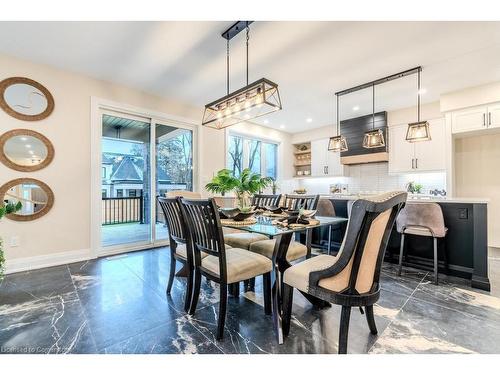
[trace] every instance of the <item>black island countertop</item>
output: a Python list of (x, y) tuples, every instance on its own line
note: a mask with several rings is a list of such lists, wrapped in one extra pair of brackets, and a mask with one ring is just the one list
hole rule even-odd
[[(488, 274), (487, 214), (488, 200), (479, 198), (457, 198), (443, 197), (435, 198), (421, 197), (415, 198), (409, 197), (408, 201), (413, 203), (426, 202), (436, 202), (442, 207), (445, 224), (448, 229), (448, 233), (444, 240), (437, 241), (440, 248), (439, 254), (446, 254), (446, 263), (443, 258), (439, 258), (439, 272), (471, 280), (471, 286), (477, 288), (489, 291), (490, 285)], [(412, 267), (432, 270), (433, 258), (432, 238), (412, 235), (407, 235), (404, 264)], [(362, 198), (362, 195), (322, 195), (321, 199), (331, 200), (337, 216), (348, 217), (347, 210), (348, 201)], [(398, 263), (401, 236), (394, 228), (389, 241), (385, 261)], [(313, 238), (314, 243), (323, 245), (328, 242), (328, 232), (324, 230), (321, 232), (317, 232)], [(337, 233), (333, 240), (337, 244), (337, 248), (343, 234)]]

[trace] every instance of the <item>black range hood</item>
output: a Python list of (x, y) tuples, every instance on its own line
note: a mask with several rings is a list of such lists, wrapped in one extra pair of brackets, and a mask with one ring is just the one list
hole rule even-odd
[[(341, 164), (348, 165), (378, 162), (386, 162), (389, 160), (388, 147), (388, 142), (387, 111), (375, 113), (375, 119), (372, 114), (340, 121), (340, 132), (347, 140), (349, 147), (348, 151), (341, 152)], [(365, 132), (378, 129), (383, 131), (385, 142), (385, 146), (367, 149), (362, 146)]]

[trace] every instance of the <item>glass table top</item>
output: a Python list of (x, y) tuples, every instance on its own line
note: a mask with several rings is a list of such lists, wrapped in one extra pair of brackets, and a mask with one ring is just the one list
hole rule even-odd
[(324, 226), (333, 225), (347, 222), (348, 218), (338, 217), (327, 217), (317, 216), (313, 218), (319, 221), (318, 224), (299, 227), (289, 228), (276, 225), (271, 222), (277, 219), (275, 218), (267, 216), (258, 215), (256, 216), (257, 222), (253, 224), (244, 226), (240, 225), (222, 224), (223, 227), (233, 228), (255, 233), (263, 234), (270, 237), (274, 237), (286, 233), (303, 231), (307, 229), (316, 228)]

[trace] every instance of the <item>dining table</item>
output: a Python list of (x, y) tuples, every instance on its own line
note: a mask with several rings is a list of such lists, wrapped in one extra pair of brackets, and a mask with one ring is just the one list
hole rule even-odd
[[(272, 258), (271, 287), (273, 328), (277, 340), (279, 344), (283, 344), (282, 319), (282, 296), (281, 292), (282, 276), (286, 269), (292, 266), (285, 258), (294, 234), (306, 231), (306, 244), (310, 246), (312, 229), (346, 223), (348, 219), (341, 217), (337, 217), (315, 216), (310, 224), (298, 226), (285, 226), (277, 224), (276, 217), (263, 215), (255, 215), (256, 222), (246, 225), (242, 225), (237, 222), (229, 222), (225, 221), (221, 226), (265, 235), (271, 239), (275, 239), (274, 249)], [(327, 303), (301, 291), (305, 298), (310, 302), (317, 307), (325, 307)]]

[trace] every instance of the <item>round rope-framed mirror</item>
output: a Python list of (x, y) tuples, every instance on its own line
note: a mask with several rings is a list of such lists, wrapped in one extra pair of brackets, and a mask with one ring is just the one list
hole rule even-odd
[(11, 77), (0, 82), (0, 107), (9, 115), (17, 119), (27, 121), (39, 121), (49, 116), (52, 112), (54, 108), (54, 100), (51, 93), (41, 84), (31, 79), (24, 77)]
[(44, 168), (52, 162), (55, 153), (54, 148), (50, 140), (40, 133), (27, 129), (15, 129), (5, 133), (0, 136), (0, 162), (12, 169), (23, 172), (30, 172), (39, 170)]
[(35, 220), (47, 214), (54, 204), (54, 195), (49, 186), (41, 181), (31, 178), (19, 178), (8, 182), (0, 187), (0, 196), (3, 201), (15, 204), (21, 202), (22, 208), (15, 213), (5, 215), (8, 219), (16, 221), (30, 221)]

